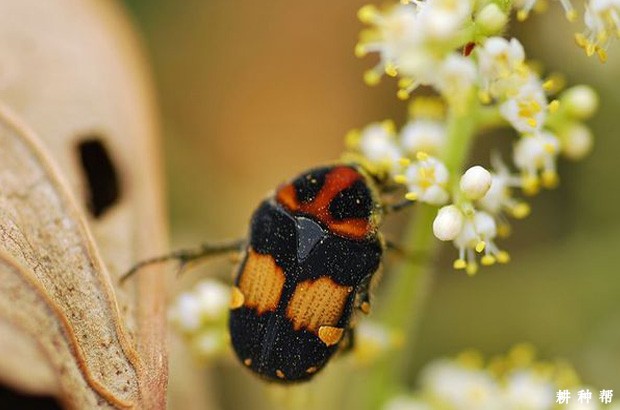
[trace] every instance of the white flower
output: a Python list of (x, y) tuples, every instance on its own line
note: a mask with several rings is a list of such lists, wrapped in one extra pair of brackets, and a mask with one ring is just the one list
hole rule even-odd
[(478, 58), (482, 89), (488, 94), (487, 99), (493, 98), (504, 99), (508, 96), (515, 95), (526, 79), (525, 54), (523, 47), (517, 39), (513, 38), (509, 41), (500, 37), (491, 37), (486, 40), (482, 46), (476, 49)]
[(458, 258), (454, 263), (454, 269), (465, 269), (468, 274), (472, 275), (476, 273), (478, 269), (478, 265), (476, 261), (476, 253), (485, 253), (481, 259), (482, 265), (491, 265), (496, 262), (505, 263), (509, 262), (509, 257), (508, 253), (499, 249), (494, 241), (497, 235), (497, 225), (494, 218), (489, 214), (483, 211), (473, 211), (473, 215), (466, 217), (461, 231), (458, 236), (454, 239), (454, 244), (459, 253)]
[(416, 119), (408, 122), (401, 131), (401, 145), (409, 155), (415, 155), (419, 152), (424, 152), (430, 155), (437, 155), (441, 153), (444, 148), (446, 140), (446, 131), (444, 123), (428, 119)]
[(433, 84), (437, 90), (439, 90), (445, 99), (458, 109), (467, 109), (464, 105), (469, 93), (476, 81), (477, 77), (477, 70), (475, 65), (471, 58), (465, 57), (459, 54), (453, 53), (445, 58), (438, 68), (433, 79)]
[(438, 404), (438, 408), (448, 408), (458, 410), (469, 410), (473, 409), (480, 410), (494, 410), (502, 408), (500, 398), (499, 386), (490, 373), (484, 370), (469, 368), (454, 362), (446, 360), (440, 360), (432, 363), (422, 371), (422, 387), (431, 397), (431, 401)]
[(613, 37), (620, 38), (620, 0), (590, 0), (586, 6), (586, 10), (584, 14), (584, 22), (586, 26), (586, 33), (576, 35), (576, 39), (579, 45), (584, 48), (588, 55), (598, 54), (599, 58), (604, 62), (607, 58), (605, 50)]
[(419, 20), (421, 24), (423, 36), (424, 35), (434, 39), (448, 40), (456, 36), (465, 23), (471, 18), (471, 2), (462, 0), (429, 0), (419, 3)]
[(515, 129), (521, 133), (532, 133), (540, 130), (545, 121), (548, 107), (547, 99), (541, 82), (535, 75), (530, 74), (527, 82), (521, 85), (517, 94), (500, 105), (500, 113)]
[[(536, 4), (538, 0), (519, 0), (514, 2), (514, 7), (518, 10), (517, 14), (517, 18), (521, 21), (525, 20), (528, 16), (530, 12)], [(572, 5), (570, 0), (559, 0), (565, 11), (566, 18), (570, 21), (574, 21), (577, 17), (577, 13)]]
[[(500, 216), (502, 212), (506, 212), (513, 217), (521, 219), (529, 215), (530, 209), (526, 203), (518, 200), (513, 197), (512, 188), (522, 187), (522, 183), (520, 177), (511, 174), (509, 169), (501, 160), (499, 156), (495, 155), (491, 158), (494, 171), (491, 175), (492, 180), (490, 188), (484, 196), (477, 201), (477, 206), (493, 215)], [(504, 228), (509, 228), (505, 224)]]
[(356, 359), (361, 363), (366, 364), (375, 360), (386, 353), (395, 346), (395, 338), (388, 328), (378, 323), (367, 320), (361, 320), (356, 329), (356, 339), (354, 347), (354, 354)]
[(458, 207), (454, 205), (449, 205), (441, 208), (438, 212), (433, 222), (433, 231), (435, 236), (442, 241), (450, 241), (455, 239), (460, 234), (463, 227), (464, 219), (464, 215)]
[(506, 378), (506, 384), (504, 390), (504, 398), (508, 409), (523, 410), (546, 410), (552, 408), (554, 403), (556, 389), (553, 383), (548, 379), (530, 369), (512, 371)]
[(515, 145), (514, 149), (513, 158), (516, 166), (521, 170), (523, 177), (523, 188), (525, 193), (530, 194), (536, 193), (538, 188), (538, 172), (542, 170), (542, 182), (545, 187), (553, 187), (558, 184), (558, 179), (556, 169), (556, 159), (559, 152), (560, 144), (558, 138), (550, 132), (540, 132), (540, 133), (522, 136)]
[(409, 199), (416, 200), (434, 205), (441, 205), (447, 202), (449, 195), (446, 189), (449, 177), (448, 171), (444, 164), (436, 158), (428, 156), (418, 152), (418, 160), (406, 167), (402, 175), (396, 176), (397, 182), (401, 182), (407, 185), (409, 191), (407, 195)]
[(227, 343), (226, 332), (215, 330), (210, 331), (205, 331), (201, 332), (191, 339), (191, 347), (198, 356), (205, 358), (216, 356), (226, 349)]
[(404, 51), (416, 47), (421, 41), (419, 25), (417, 17), (418, 11), (415, 7), (400, 4), (382, 11), (371, 5), (362, 7), (357, 15), (362, 22), (374, 25), (373, 29), (362, 32), (361, 40), (356, 47), (356, 55), (363, 56), (372, 52), (377, 52), (380, 56), (380, 62), (376, 67), (368, 71), (365, 76), (366, 82), (372, 84), (378, 82), (382, 74), (386, 72), (390, 75), (396, 75), (396, 69), (400, 64), (400, 60)]
[(230, 296), (230, 288), (218, 281), (213, 279), (205, 279), (198, 284), (193, 291), (182, 293), (177, 299), (175, 303), (170, 310), (170, 319), (182, 332), (189, 333), (195, 333), (208, 323), (219, 322), (223, 321), (228, 311)]
[(490, 189), (492, 181), (492, 176), (486, 169), (480, 166), (472, 166), (463, 175), (460, 180), (460, 189), (468, 199), (475, 200), (482, 198)]
[(175, 304), (171, 309), (170, 316), (171, 321), (179, 327), (181, 331), (190, 332), (197, 330), (200, 326), (202, 322), (201, 315), (201, 304), (199, 299), (193, 294), (188, 292), (189, 293), (184, 293), (179, 296)]
[(403, 155), (396, 143), (392, 124), (389, 122), (373, 123), (365, 127), (360, 133), (358, 145), (360, 151), (368, 160), (378, 165), (391, 169), (395, 166)]

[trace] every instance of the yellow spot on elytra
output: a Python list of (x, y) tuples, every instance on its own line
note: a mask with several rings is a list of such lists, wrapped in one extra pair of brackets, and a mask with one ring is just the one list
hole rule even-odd
[(453, 265), (454, 269), (459, 269), (457, 270), (465, 269), (467, 266), (467, 264), (465, 260), (463, 259), (458, 259), (454, 261)]
[(275, 373), (278, 378), (283, 379), (285, 378), (285, 375), (282, 370), (278, 369), (277, 369)]
[(369, 303), (365, 301), (360, 306), (360, 310), (365, 314), (369, 314), (371, 308), (370, 303)]
[(234, 310), (243, 306), (245, 299), (244, 295), (238, 287), (234, 286), (232, 289), (230, 302), (229, 307)]
[(486, 243), (484, 241), (480, 241), (476, 244), (475, 248), (476, 252), (480, 253), (483, 252), (486, 246)]
[(319, 368), (313, 366), (306, 369), (306, 373), (308, 374), (312, 374), (316, 372), (318, 369)]
[(318, 331), (318, 336), (327, 346), (331, 346), (337, 344), (341, 339), (345, 329), (331, 326), (321, 326)]
[(251, 366), (252, 362), (252, 359), (251, 358), (247, 358), (242, 362), (247, 366)]

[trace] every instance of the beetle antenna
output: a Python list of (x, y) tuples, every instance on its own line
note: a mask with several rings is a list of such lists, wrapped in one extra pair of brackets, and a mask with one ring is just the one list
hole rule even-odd
[(172, 252), (168, 254), (144, 260), (136, 264), (128, 271), (120, 277), (119, 282), (122, 284), (137, 272), (143, 268), (150, 265), (157, 264), (173, 260), (178, 261), (182, 269), (186, 264), (203, 258), (220, 255), (232, 252), (238, 252), (242, 250), (246, 243), (246, 239), (242, 239), (223, 243), (211, 244), (207, 243), (202, 245), (197, 249), (185, 249)]

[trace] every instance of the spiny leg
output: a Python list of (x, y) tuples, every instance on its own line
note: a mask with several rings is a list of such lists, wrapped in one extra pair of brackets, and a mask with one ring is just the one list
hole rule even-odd
[(220, 255), (231, 252), (237, 252), (242, 250), (246, 243), (245, 239), (228, 242), (213, 244), (203, 244), (199, 249), (187, 249), (175, 251), (165, 255), (148, 259), (140, 262), (135, 265), (119, 279), (121, 284), (139, 270), (149, 265), (175, 260), (179, 262), (180, 266), (180, 271), (188, 263), (207, 257)]
[(382, 205), (384, 213), (389, 214), (397, 212), (407, 208), (415, 204), (415, 201), (414, 201), (407, 199), (402, 199), (397, 202), (393, 203), (385, 204)]

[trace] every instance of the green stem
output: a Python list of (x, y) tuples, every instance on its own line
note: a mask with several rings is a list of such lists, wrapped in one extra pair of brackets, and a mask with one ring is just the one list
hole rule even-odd
[[(408, 373), (411, 368), (414, 353), (415, 335), (419, 322), (420, 314), (427, 298), (431, 280), (429, 262), (437, 243), (432, 233), (432, 225), (437, 209), (427, 205), (420, 205), (417, 210), (415, 219), (410, 222), (404, 233), (402, 242), (413, 255), (425, 255), (425, 258), (407, 258), (400, 267), (390, 274), (391, 278), (377, 305), (380, 309), (374, 317), (379, 320), (389, 328), (401, 332), (406, 340), (402, 348), (391, 353), (371, 369), (369, 373), (360, 378), (356, 392), (362, 396), (356, 408), (376, 409), (393, 394), (407, 387), (408, 381), (413, 375)], [(468, 155), (470, 144), (477, 129), (480, 105), (473, 91), (468, 98), (467, 102), (461, 110), (452, 109), (449, 113), (448, 126), (447, 148), (442, 159), (452, 175), (451, 186), (458, 184), (460, 175)]]

